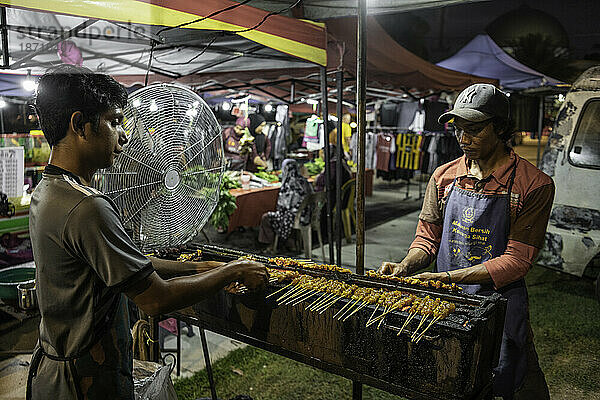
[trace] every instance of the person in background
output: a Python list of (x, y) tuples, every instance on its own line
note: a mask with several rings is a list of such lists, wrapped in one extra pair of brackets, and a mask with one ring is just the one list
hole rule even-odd
[(402, 276), (409, 275), (430, 265), (435, 258), (436, 272), (419, 273), (415, 278), (461, 284), (465, 292), (489, 295), (496, 292), (507, 299), (507, 309), (498, 365), (494, 368), (493, 386), (494, 394), (506, 400), (548, 400), (549, 393), (543, 372), (539, 365), (529, 318), (528, 295), (524, 278), (531, 268), (543, 244), (554, 196), (554, 184), (551, 178), (517, 154), (507, 145), (513, 133), (508, 96), (491, 84), (476, 84), (468, 87), (459, 95), (452, 110), (441, 115), (439, 119), (440, 124), (450, 122), (454, 125), (456, 137), (464, 153), (461, 157), (436, 169), (428, 184), (414, 240), (405, 258), (400, 263), (384, 262), (380, 268), (379, 273)]
[[(223, 139), (225, 156), (229, 162), (229, 170), (240, 170), (244, 169), (248, 158), (248, 154), (242, 154), (242, 145), (240, 141), (246, 128), (250, 127), (250, 119), (245, 117), (239, 117), (236, 121), (234, 126), (228, 128), (223, 131)], [(254, 144), (251, 144), (252, 153), (255, 153)]]
[(342, 118), (342, 147), (344, 155), (347, 160), (352, 160), (352, 152), (350, 148), (350, 144), (352, 136), (352, 130), (350, 125), (351, 121), (351, 116), (349, 113), (345, 113)]
[[(330, 169), (330, 181), (327, 190), (331, 192), (332, 210), (335, 205), (336, 199), (335, 193), (336, 189), (337, 159), (337, 132), (336, 123), (328, 120), (327, 127), (330, 143), (329, 151), (330, 157), (330, 161), (329, 165)], [(341, 167), (342, 174), (341, 185), (343, 186), (347, 181), (351, 179), (351, 172), (344, 154), (342, 151), (342, 169)], [(326, 190), (325, 169), (317, 177), (315, 180), (315, 191), (317, 192)], [(325, 158), (323, 154), (321, 156), (324, 160)]]
[[(309, 182), (301, 175), (298, 163), (292, 159), (285, 159), (282, 164), (282, 182), (277, 201), (276, 211), (268, 212), (263, 214), (259, 228), (259, 233), (258, 242), (265, 244), (274, 243), (275, 235), (279, 237), (280, 243), (285, 243), (290, 236), (295, 218), (300, 206), (307, 195), (313, 193), (313, 189)], [(311, 209), (307, 207), (303, 212), (300, 220), (301, 224), (306, 225), (310, 224), (311, 214)]]
[(266, 119), (260, 114), (251, 114), (249, 117), (250, 123), (249, 128), (250, 134), (254, 136), (254, 151), (249, 157), (247, 169), (252, 172), (257, 172), (258, 167), (267, 168), (267, 160), (269, 159), (271, 151), (271, 143), (270, 141), (263, 132), (263, 129), (266, 125)]

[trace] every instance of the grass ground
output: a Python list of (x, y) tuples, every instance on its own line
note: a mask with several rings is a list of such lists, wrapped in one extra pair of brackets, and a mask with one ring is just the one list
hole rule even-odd
[[(536, 266), (527, 277), (529, 290), (531, 319), (541, 366), (545, 373), (550, 389), (552, 399), (565, 400), (600, 399), (600, 306), (595, 299), (592, 282), (563, 275)], [(247, 347), (233, 352), (214, 365), (218, 394), (221, 399), (228, 399), (240, 393), (248, 394), (257, 400), (306, 399), (351, 399), (351, 382), (339, 377), (255, 348)], [(208, 382), (204, 370), (189, 378), (177, 380), (174, 384), (180, 400), (191, 400), (209, 396)], [(364, 387), (364, 399), (401, 399), (373, 388)]]

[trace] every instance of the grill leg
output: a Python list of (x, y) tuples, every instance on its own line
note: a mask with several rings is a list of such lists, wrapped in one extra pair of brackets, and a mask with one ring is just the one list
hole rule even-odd
[(211, 366), (208, 346), (204, 329), (200, 326), (200, 336), (202, 344), (205, 363), (208, 378), (211, 392), (211, 396), (212, 400), (218, 400)]
[(176, 319), (177, 329), (177, 333), (178, 332), (176, 340), (177, 340), (176, 345), (177, 345), (176, 352), (177, 357), (176, 372), (176, 373), (179, 378), (181, 371), (181, 325), (179, 319)]
[(362, 385), (360, 382), (354, 381), (352, 382), (353, 396), (353, 400), (362, 400)]

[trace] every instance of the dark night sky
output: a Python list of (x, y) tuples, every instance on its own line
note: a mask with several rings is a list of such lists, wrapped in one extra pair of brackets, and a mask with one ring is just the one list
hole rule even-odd
[(402, 14), (378, 16), (378, 20), (393, 37), (410, 50), (433, 62), (439, 61), (452, 55), (479, 33), (484, 33), (487, 26), (498, 17), (523, 5), (546, 12), (558, 20), (568, 35), (570, 59), (581, 59), (593, 53), (600, 54), (600, 0), (492, 0), (492, 1), (418, 11)]

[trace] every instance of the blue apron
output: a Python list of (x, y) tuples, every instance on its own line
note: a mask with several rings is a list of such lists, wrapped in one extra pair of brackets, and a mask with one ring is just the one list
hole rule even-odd
[[(478, 265), (488, 260), (502, 255), (506, 249), (510, 224), (510, 196), (516, 169), (516, 163), (509, 180), (508, 193), (504, 194), (487, 195), (468, 191), (456, 186), (456, 178), (451, 186), (445, 206), (442, 238), (436, 264), (438, 273)], [(527, 363), (525, 347), (527, 338), (528, 316), (528, 296), (524, 280), (520, 279), (496, 291), (508, 300), (502, 341), (498, 365), (494, 370), (494, 394), (508, 400), (513, 398), (515, 391), (521, 386), (526, 371)], [(494, 291), (492, 283), (483, 285), (461, 285), (465, 292), (489, 295)]]

